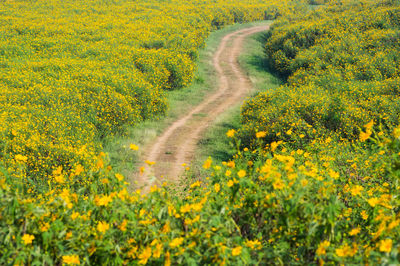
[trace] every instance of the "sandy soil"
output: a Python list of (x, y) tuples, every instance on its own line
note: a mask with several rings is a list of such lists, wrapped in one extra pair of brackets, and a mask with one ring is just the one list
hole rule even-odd
[(143, 190), (148, 190), (150, 186), (167, 180), (169, 183), (178, 181), (184, 170), (183, 164), (190, 164), (196, 149), (196, 145), (205, 130), (216, 120), (217, 116), (221, 114), (232, 106), (241, 103), (252, 89), (252, 85), (249, 79), (239, 66), (238, 59), (243, 47), (245, 39), (250, 35), (267, 30), (269, 26), (257, 26), (240, 30), (226, 35), (222, 40), (216, 52), (213, 57), (213, 65), (217, 74), (218, 80), (218, 89), (204, 99), (200, 104), (196, 106), (170, 125), (151, 145), (147, 147), (143, 159), (156, 162), (152, 167), (145, 165), (145, 172), (142, 174), (136, 173), (133, 178)]

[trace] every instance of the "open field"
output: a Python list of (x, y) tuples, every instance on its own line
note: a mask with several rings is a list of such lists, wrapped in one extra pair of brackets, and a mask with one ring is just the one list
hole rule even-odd
[[(305, 1), (245, 0), (176, 0), (154, 1), (103, 0), (33, 1), (0, 1), (0, 265), (11, 265), (198, 265), (325, 265), (398, 265), (400, 261), (400, 41), (400, 3), (396, 0), (309, 0)], [(178, 179), (177, 170), (167, 165), (155, 168), (161, 156), (150, 157), (151, 151), (185, 155), (189, 145), (189, 156), (175, 157), (194, 162), (179, 184), (155, 182), (148, 190), (133, 190), (130, 175), (147, 155), (146, 168), (176, 173), (164, 180)], [(192, 128), (171, 138), (179, 141), (169, 148), (161, 140), (173, 125), (189, 114)], [(237, 25), (242, 22), (275, 19), (266, 33), (244, 36), (264, 29), (266, 21)], [(205, 102), (209, 104), (207, 109), (197, 110)], [(239, 110), (238, 103), (249, 95)], [(252, 87), (252, 93), (244, 93)]]

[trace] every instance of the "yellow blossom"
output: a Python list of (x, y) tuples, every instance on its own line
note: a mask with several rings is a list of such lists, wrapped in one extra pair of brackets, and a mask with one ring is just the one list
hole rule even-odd
[(130, 144), (130, 146), (129, 146), (131, 150), (137, 151), (139, 148), (138, 146), (134, 144)]
[(22, 237), (22, 241), (23, 240), (25, 245), (33, 243), (31, 242), (36, 238), (32, 235), (28, 234), (24, 234)]
[(357, 252), (357, 247), (354, 243), (352, 248), (346, 244), (345, 244), (339, 248), (336, 249), (335, 252), (337, 256), (342, 257), (350, 257), (354, 256)]
[(169, 244), (169, 245), (171, 248), (175, 248), (179, 246), (183, 243), (184, 239), (183, 237), (178, 237), (180, 238), (176, 238), (172, 240)]
[(78, 164), (75, 169), (74, 175), (76, 175), (76, 176), (81, 174), (84, 170), (84, 167), (82, 165)]
[(146, 264), (148, 260), (151, 256), (152, 255), (152, 251), (151, 247), (147, 247), (143, 250), (142, 250), (141, 254), (138, 255), (139, 260), (139, 264)]
[(24, 156), (20, 154), (18, 154), (15, 156), (15, 160), (18, 161), (22, 162), (26, 162), (28, 158), (26, 157), (28, 156)]
[(232, 251), (232, 256), (236, 256), (240, 255), (242, 251), (242, 247), (240, 246), (233, 248)]
[(126, 231), (127, 221), (125, 218), (120, 225), (119, 228), (121, 231)]
[(257, 239), (253, 240), (247, 240), (245, 243), (246, 246), (254, 250), (261, 249), (261, 242)]
[(233, 161), (229, 161), (226, 165), (230, 168), (235, 168), (235, 162)]
[(215, 192), (217, 192), (217, 194), (220, 190), (220, 184), (216, 183), (214, 186)]
[(116, 177), (118, 181), (123, 181), (124, 180), (124, 176), (118, 173), (116, 173), (115, 176)]
[(354, 186), (351, 190), (351, 194), (354, 196), (360, 195), (364, 188), (362, 186), (358, 185)]
[(236, 132), (234, 129), (231, 129), (226, 132), (226, 136), (231, 138), (234, 137), (234, 136)]
[(281, 179), (276, 179), (274, 183), (273, 184), (274, 189), (276, 189), (280, 190), (284, 188), (285, 186), (285, 185), (282, 181)]
[(150, 166), (154, 165), (156, 163), (153, 161), (145, 160), (145, 163)]
[(65, 182), (64, 177), (61, 173), (60, 175), (56, 175), (54, 178), (56, 182), (61, 184)]
[(246, 171), (244, 170), (240, 170), (238, 173), (238, 177), (241, 178), (242, 178), (246, 175)]
[(109, 228), (110, 227), (108, 223), (106, 222), (101, 222), (103, 221), (99, 222), (97, 226), (97, 230), (101, 233), (105, 233)]
[(373, 131), (368, 130), (365, 132), (361, 131), (359, 137), (360, 141), (363, 142), (365, 141), (371, 136), (372, 132)]
[(367, 201), (371, 207), (375, 207), (379, 202), (379, 199), (374, 197), (367, 200)]
[(303, 187), (307, 186), (308, 182), (308, 180), (306, 179), (302, 179), (300, 182)]
[(74, 220), (79, 217), (79, 212), (73, 212), (71, 216), (71, 219)]
[(321, 242), (318, 247), (316, 251), (316, 255), (321, 256), (321, 255), (325, 255), (326, 253), (326, 248), (330, 246), (330, 242), (326, 240), (322, 242)]
[(203, 167), (205, 169), (209, 169), (211, 166), (212, 162), (211, 158), (209, 158), (204, 162)]
[(256, 138), (264, 138), (266, 136), (266, 132), (265, 131), (261, 131), (256, 133)]
[(78, 255), (64, 255), (63, 257), (62, 255), (63, 263), (64, 263), (68, 265), (74, 264), (78, 265), (80, 264), (80, 260)]
[(374, 124), (374, 122), (372, 119), (370, 122), (363, 126), (367, 129), (365, 130), (371, 130)]
[(48, 231), (49, 227), (50, 227), (49, 223), (44, 223), (43, 225), (42, 223), (41, 230), (40, 228), (41, 232), (45, 232)]
[(353, 236), (358, 234), (361, 230), (358, 226), (357, 228), (352, 229), (349, 233), (350, 236)]
[(393, 243), (392, 239), (384, 239), (386, 240), (381, 240), (379, 245), (379, 249), (381, 252), (385, 252), (389, 253), (392, 249), (392, 243)]
[(95, 198), (95, 202), (97, 206), (107, 206), (108, 204), (112, 202), (112, 197), (107, 195), (105, 195), (99, 198), (97, 195)]
[(364, 209), (363, 212), (362, 210), (360, 214), (364, 220), (367, 220), (369, 216), (368, 215)]

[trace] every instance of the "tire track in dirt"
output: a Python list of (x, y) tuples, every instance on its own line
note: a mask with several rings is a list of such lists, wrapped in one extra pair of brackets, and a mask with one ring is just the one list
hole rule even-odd
[(161, 182), (165, 181), (172, 182), (177, 182), (184, 169), (183, 163), (189, 164), (193, 158), (197, 143), (204, 131), (214, 122), (217, 117), (232, 106), (241, 103), (252, 89), (252, 85), (249, 79), (239, 66), (238, 59), (243, 47), (244, 41), (249, 35), (268, 30), (269, 26), (256, 26), (236, 31), (223, 37), (216, 53), (214, 54), (212, 62), (217, 74), (218, 82), (218, 89), (208, 96), (198, 105), (174, 122), (150, 145), (146, 149), (145, 155), (142, 159), (157, 162), (151, 167), (144, 165), (145, 169), (144, 174), (136, 173), (133, 178), (139, 187), (143, 187), (146, 192), (156, 181)]

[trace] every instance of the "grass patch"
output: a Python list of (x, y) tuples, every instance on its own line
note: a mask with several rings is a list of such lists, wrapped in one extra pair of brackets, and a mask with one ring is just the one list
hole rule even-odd
[[(260, 25), (265, 25), (270, 22), (263, 21), (232, 25), (211, 33), (207, 40), (206, 45), (199, 53), (199, 57), (197, 61), (197, 68), (194, 79), (191, 85), (180, 90), (166, 92), (169, 105), (169, 109), (166, 116), (159, 119), (160, 120), (146, 121), (142, 122), (134, 127), (128, 127), (126, 135), (111, 136), (105, 139), (103, 144), (104, 150), (109, 156), (111, 162), (111, 166), (117, 171), (126, 176), (130, 176), (132, 172), (136, 171), (139, 162), (139, 158), (143, 156), (144, 151), (148, 145), (170, 125), (174, 121), (182, 115), (186, 113), (199, 103), (209, 94), (216, 90), (217, 86), (216, 81), (217, 80), (215, 71), (212, 65), (212, 58), (219, 45), (222, 38), (229, 33), (248, 27)], [(133, 143), (140, 147), (139, 152), (130, 150), (129, 147)], [(196, 114), (200, 116), (203, 114)]]

